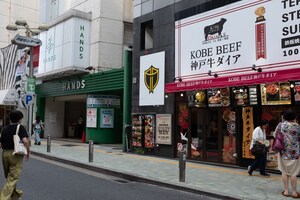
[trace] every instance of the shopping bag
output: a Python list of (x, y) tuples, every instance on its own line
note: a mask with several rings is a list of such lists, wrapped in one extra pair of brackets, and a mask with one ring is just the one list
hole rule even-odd
[(283, 135), (280, 131), (279, 134), (278, 132), (273, 142), (272, 147), (272, 151), (277, 152), (279, 152), (284, 149), (284, 140)]
[(19, 123), (16, 130), (16, 134), (13, 137), (14, 144), (14, 148), (13, 155), (17, 154), (22, 155), (27, 155), (27, 150), (20, 138), (18, 134), (19, 134), (19, 131), (20, 125)]

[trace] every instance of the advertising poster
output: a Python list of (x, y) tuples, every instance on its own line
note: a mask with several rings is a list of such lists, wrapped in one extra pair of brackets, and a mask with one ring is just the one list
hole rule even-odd
[(171, 139), (172, 137), (171, 133), (172, 131), (171, 126), (172, 128), (171, 119), (172, 115), (170, 114), (157, 114), (156, 117), (157, 122), (156, 123), (156, 143), (159, 144), (164, 144), (171, 145), (172, 143)]
[(100, 110), (100, 128), (114, 128), (114, 109), (103, 108), (101, 109)]
[(300, 72), (300, 62), (299, 58), (300, 50), (299, 11), (299, 6), (297, 1), (261, 0), (243, 0), (223, 7), (179, 20), (175, 22), (175, 77), (180, 77), (183, 82), (174, 82), (166, 84), (166, 92), (170, 92), (188, 90), (196, 90), (223, 86), (248, 85), (261, 83), (282, 82), (287, 80), (298, 79)]
[(87, 108), (86, 124), (86, 127), (89, 128), (97, 128), (97, 108)]

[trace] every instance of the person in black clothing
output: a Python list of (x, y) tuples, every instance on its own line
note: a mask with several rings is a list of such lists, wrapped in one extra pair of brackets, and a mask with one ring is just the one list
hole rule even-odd
[[(1, 144), (2, 152), (2, 161), (4, 173), (6, 180), (4, 185), (0, 194), (0, 200), (18, 199), (22, 196), (23, 192), (19, 190), (16, 190), (16, 185), (22, 170), (23, 159), (23, 155), (15, 154), (13, 156), (14, 147), (13, 136), (16, 132), (18, 124), (21, 124), (23, 117), (23, 113), (17, 110), (10, 112), (10, 124), (3, 129), (0, 140)], [(19, 132), (19, 136), (28, 152), (25, 157), (27, 161), (29, 159), (30, 151), (28, 136), (27, 132), (24, 126), (20, 125)]]

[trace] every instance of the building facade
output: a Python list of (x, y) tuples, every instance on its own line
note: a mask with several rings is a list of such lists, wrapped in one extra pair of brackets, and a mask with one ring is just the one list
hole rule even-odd
[[(24, 51), (20, 50), (15, 45), (11, 45), (11, 41), (15, 36), (16, 34), (25, 35), (25, 29), (20, 29), (17, 31), (7, 31), (6, 26), (10, 24), (14, 24), (16, 20), (25, 19), (30, 27), (37, 28), (39, 24), (39, 2), (41, 2), (37, 0), (19, 1), (12, 1), (4, 0), (0, 2), (0, 17), (1, 21), (0, 26), (0, 131), (2, 127), (9, 123), (9, 112), (16, 108), (15, 98), (15, 94), (16, 76), (21, 73), (20, 69), (17, 74), (17, 69), (18, 64), (21, 59), (22, 55), (24, 55)], [(24, 112), (25, 119), (22, 123), (26, 123), (27, 119), (26, 110), (20, 109)], [(26, 124), (23, 125), (27, 126)]]
[(122, 143), (122, 121), (124, 70), (124, 52), (132, 43), (132, 1), (128, 0), (98, 1), (79, 1), (71, 0), (67, 1), (59, 0), (53, 1), (48, 0), (41, 2), (41, 22), (48, 24), (51, 28), (46, 32), (41, 33), (39, 37), (43, 43), (40, 48), (39, 65), (34, 71), (36, 78), (36, 106), (35, 111), (45, 122), (45, 134), (55, 137), (74, 138), (82, 138), (83, 130), (86, 135), (86, 140), (92, 139), (97, 143)]
[[(269, 120), (269, 126), (266, 132), (267, 138), (271, 145), (273, 138), (273, 133), (278, 122), (282, 120), (282, 112), (287, 109), (292, 109), (300, 113), (298, 105), (299, 70), (300, 64), (297, 58), (300, 43), (299, 38), (300, 34), (298, 24), (292, 13), (297, 13), (297, 3), (291, 3), (275, 1), (238, 1), (234, 0), (220, 1), (209, 0), (205, 1), (193, 1), (189, 0), (173, 1), (149, 1), (134, 1), (134, 41), (133, 64), (132, 149), (136, 152), (150, 153), (159, 156), (176, 157), (179, 149), (186, 143), (188, 148), (188, 158), (197, 161), (243, 166), (247, 166), (252, 156), (249, 150), (253, 130), (262, 119)], [(276, 154), (270, 150), (268, 157), (267, 167), (274, 170), (277, 166)]]
[[(1, 15), (0, 13), (1, 18), (0, 31), (0, 48), (2, 48), (7, 46), (12, 43), (11, 42), (17, 32), (12, 32), (6, 31), (6, 27), (9, 23), (14, 24), (16, 20), (21, 18), (25, 19), (30, 26), (31, 27), (38, 27), (39, 23), (39, 16), (40, 12), (39, 11), (40, 1), (38, 0), (18, 1), (14, 1), (4, 0), (0, 2)], [(18, 33), (22, 34), (22, 32), (25, 33), (21, 29)]]

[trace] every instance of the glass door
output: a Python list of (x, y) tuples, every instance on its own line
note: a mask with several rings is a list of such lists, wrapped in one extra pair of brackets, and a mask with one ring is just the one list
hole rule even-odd
[(219, 133), (221, 123), (219, 119), (220, 119), (219, 114), (219, 110), (221, 109), (208, 109), (206, 113), (206, 120), (207, 118), (206, 125), (207, 129), (204, 135), (205, 143), (205, 156), (206, 160), (214, 161), (218, 161), (219, 157), (219, 138), (220, 138), (218, 133)]
[(222, 110), (211, 108), (202, 108), (198, 109), (194, 107), (191, 111), (191, 157), (192, 159), (196, 159), (210, 161), (219, 162), (219, 156), (220, 150), (219, 145), (221, 141), (221, 125), (222, 123), (220, 114)]

